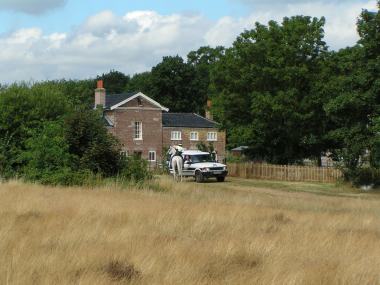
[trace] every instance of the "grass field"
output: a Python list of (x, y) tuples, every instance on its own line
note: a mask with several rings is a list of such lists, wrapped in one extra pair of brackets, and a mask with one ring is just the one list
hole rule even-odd
[(226, 183), (213, 183), (197, 184), (189, 180), (178, 185), (165, 177), (158, 177), (159, 187), (146, 187), (152, 189), (126, 189), (110, 185), (99, 189), (55, 188), (12, 182), (0, 184), (0, 284), (380, 284), (380, 196), (376, 194), (363, 194), (347, 187), (322, 184), (289, 183), (238, 179), (229, 178)]

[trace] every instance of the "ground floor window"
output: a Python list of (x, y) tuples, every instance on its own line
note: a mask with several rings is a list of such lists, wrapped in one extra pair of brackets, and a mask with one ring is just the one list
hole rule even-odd
[(134, 151), (134, 153), (133, 153), (135, 157), (140, 158), (141, 160), (142, 155), (142, 151)]
[(156, 152), (154, 151), (149, 151), (148, 156), (148, 161), (156, 161)]

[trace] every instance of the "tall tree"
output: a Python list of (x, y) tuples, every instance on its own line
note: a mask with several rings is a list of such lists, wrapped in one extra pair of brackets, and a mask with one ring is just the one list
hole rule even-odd
[(185, 62), (179, 55), (174, 57), (164, 57), (162, 62), (152, 68), (151, 77), (151, 91), (150, 95), (173, 112), (202, 112), (205, 107), (206, 99), (200, 83), (202, 79), (198, 75), (194, 66)]
[(49, 88), (46, 86), (38, 85), (30, 87), (24, 84), (22, 85), (13, 85), (6, 89), (0, 92), (0, 170), (4, 171), (3, 175), (11, 175), (19, 171), (23, 164), (21, 155), (26, 147), (26, 141), (34, 135), (36, 130), (40, 129), (46, 121), (53, 121), (63, 117), (68, 110), (70, 105), (66, 96), (56, 88)]
[(139, 91), (144, 93), (149, 96), (150, 96), (152, 87), (151, 80), (151, 72), (147, 72), (139, 73), (132, 76), (132, 77), (128, 83), (125, 90), (128, 92), (137, 92)]
[(288, 163), (297, 161), (306, 157), (319, 156), (324, 147), (319, 138), (322, 130), (319, 113), (315, 111), (321, 109), (320, 103), (312, 93), (313, 85), (317, 78), (319, 70), (318, 60), (328, 50), (323, 40), (324, 34), (323, 26), (325, 22), (324, 18), (319, 19), (301, 16), (284, 18), (281, 25), (271, 20), (267, 26), (257, 23), (253, 30), (246, 31), (239, 36), (231, 48), (226, 51), (226, 55), (220, 60), (212, 74), (212, 84), (216, 90), (214, 114), (228, 131), (230, 145), (243, 144), (250, 146), (250, 156), (259, 157), (275, 163)]
[(210, 75), (217, 62), (224, 56), (225, 48), (221, 46), (214, 48), (208, 46), (204, 46), (195, 51), (191, 51), (187, 56), (187, 62), (193, 66), (194, 66), (196, 72), (199, 79), (199, 96), (204, 99), (203, 105), (200, 113), (203, 114), (205, 110), (206, 100), (212, 98), (214, 94), (214, 89), (212, 88)]
[(102, 79), (104, 82), (104, 86), (109, 94), (115, 94), (122, 93), (125, 89), (130, 79), (130, 77), (119, 71), (112, 70), (109, 72), (104, 74), (104, 72), (101, 76), (97, 76), (98, 80)]
[(363, 10), (357, 24), (358, 32), (360, 36), (359, 45), (363, 47), (364, 57), (364, 62), (365, 66), (362, 79), (365, 82), (361, 92), (366, 100), (369, 104), (369, 112), (366, 119), (369, 120), (370, 132), (372, 133), (371, 140), (371, 144), (369, 148), (371, 151), (371, 162), (375, 167), (380, 167), (380, 88), (380, 1), (378, 1), (377, 6), (378, 10), (376, 12), (365, 10)]

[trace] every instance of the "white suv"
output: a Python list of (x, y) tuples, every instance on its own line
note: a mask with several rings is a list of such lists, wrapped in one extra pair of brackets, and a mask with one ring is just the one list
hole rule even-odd
[[(207, 178), (214, 177), (220, 182), (224, 182), (225, 178), (228, 173), (226, 165), (216, 162), (208, 152), (204, 152), (197, 150), (186, 150), (181, 154), (184, 160), (183, 175), (187, 177), (191, 176), (195, 178), (196, 182), (203, 182)], [(170, 173), (173, 174), (173, 170), (169, 159), (168, 164)]]

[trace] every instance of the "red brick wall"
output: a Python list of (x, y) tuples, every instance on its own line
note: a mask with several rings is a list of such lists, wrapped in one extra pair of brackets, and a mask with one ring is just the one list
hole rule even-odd
[[(207, 140), (207, 132), (217, 132), (217, 141), (211, 141), (218, 155), (218, 160), (221, 161), (226, 157), (225, 151), (226, 141), (226, 136), (224, 131), (218, 131), (218, 129), (206, 128), (194, 128), (168, 127), (163, 127), (163, 146), (168, 147), (175, 144), (182, 143), (185, 149), (197, 149), (196, 144), (202, 141), (207, 145), (210, 143)], [(181, 135), (182, 141), (171, 141), (171, 131), (181, 131)], [(194, 132), (192, 131), (198, 132), (198, 141), (190, 141), (190, 132)]]
[[(122, 106), (122, 108), (111, 111), (107, 111), (106, 114), (114, 123), (114, 127), (109, 129), (111, 133), (115, 135), (123, 145), (123, 150), (128, 152), (130, 156), (134, 151), (141, 152), (144, 159), (148, 159), (148, 155), (149, 151), (156, 151), (157, 161), (161, 157), (162, 153), (162, 110), (146, 101), (144, 102), (142, 107), (138, 107), (137, 100), (133, 100), (126, 105)], [(138, 140), (134, 139), (135, 125), (133, 124), (137, 121), (142, 122), (142, 140)], [(127, 107), (128, 109), (122, 109)]]

